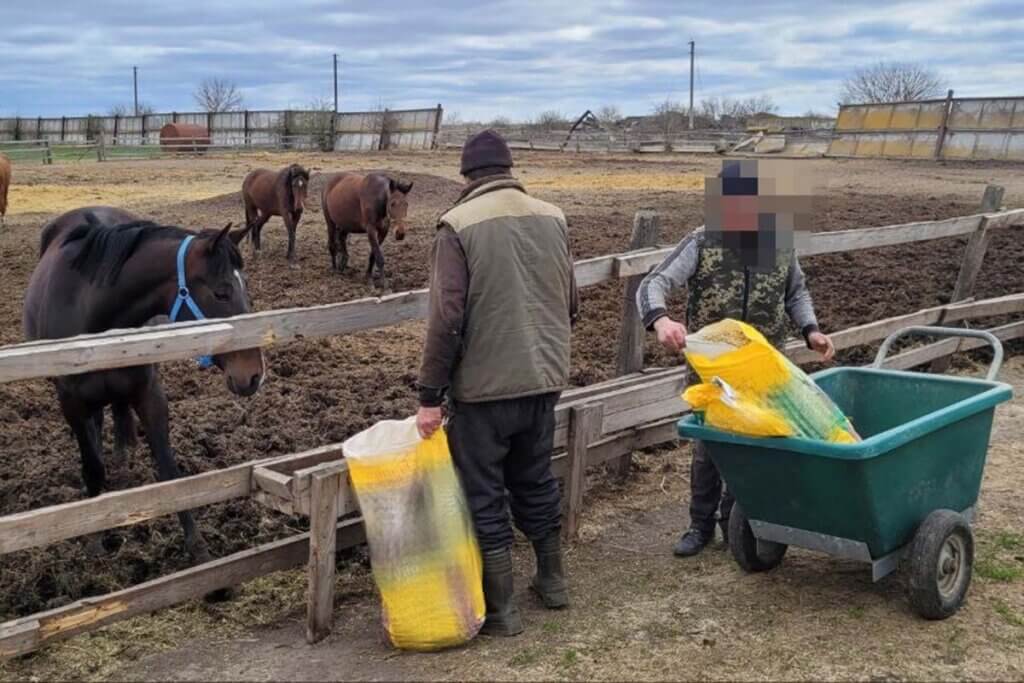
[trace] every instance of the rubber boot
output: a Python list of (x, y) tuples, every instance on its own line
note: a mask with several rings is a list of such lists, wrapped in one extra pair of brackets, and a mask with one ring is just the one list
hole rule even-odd
[(560, 534), (556, 531), (544, 538), (533, 543), (537, 566), (537, 572), (531, 583), (531, 588), (538, 594), (547, 609), (558, 609), (567, 607), (569, 603), (567, 587), (564, 576)]
[(524, 631), (520, 614), (514, 600), (513, 570), (511, 548), (483, 552), (483, 587), (486, 609), (485, 621), (480, 631), (482, 635), (499, 636), (514, 636)]

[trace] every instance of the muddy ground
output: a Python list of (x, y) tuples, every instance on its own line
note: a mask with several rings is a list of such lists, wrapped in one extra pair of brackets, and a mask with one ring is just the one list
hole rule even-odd
[[(194, 227), (212, 227), (243, 219), (238, 188), (245, 173), (257, 165), (280, 166), (297, 158), (316, 172), (385, 168), (415, 181), (410, 203), (413, 228), (405, 243), (385, 242), (384, 251), (394, 292), (424, 286), (429, 268), (425, 258), (435, 220), (458, 194), (456, 154), (415, 154), (302, 156), (270, 155), (192, 160), (16, 167), (7, 228), (0, 235), (0, 343), (19, 342), (22, 293), (35, 261), (40, 226), (56, 213), (76, 206), (104, 203), (127, 207), (156, 219)], [(269, 455), (284, 454), (342, 439), (380, 419), (411, 413), (421, 325), (411, 324), (380, 331), (286, 346), (270, 350), (270, 377), (259, 394), (247, 400), (231, 396), (216, 373), (199, 371), (190, 363), (168, 363), (162, 371), (171, 404), (172, 438), (182, 470), (191, 474)], [(663, 243), (675, 241), (702, 221), (702, 177), (715, 171), (716, 159), (693, 157), (622, 157), (522, 154), (515, 170), (536, 195), (562, 205), (569, 219), (577, 259), (620, 251), (627, 248), (633, 212), (642, 207), (660, 212)], [(986, 182), (1006, 185), (1005, 207), (1024, 206), (1024, 169), (1019, 166), (814, 160), (802, 162), (830, 181), (828, 209), (817, 217), (815, 230), (836, 230), (941, 218), (975, 212)], [(187, 566), (177, 521), (172, 517), (104, 534), (107, 556), (90, 557), (83, 539), (0, 557), (0, 618), (11, 618), (143, 581)], [(837, 329), (946, 302), (952, 289), (964, 240), (952, 240), (808, 259), (804, 264), (824, 329)], [(45, 381), (0, 385), (0, 515), (75, 500), (82, 496), (77, 451)], [(264, 230), (264, 255), (246, 265), (257, 310), (349, 300), (375, 293), (361, 276), (367, 253), (365, 242), (353, 236), (349, 272), (340, 276), (329, 271), (325, 232), (314, 193), (300, 227), (298, 271), (285, 267), (285, 232), (276, 218)], [(573, 382), (584, 385), (609, 378), (614, 370), (616, 335), (621, 314), (621, 285), (591, 287), (582, 292), (583, 319), (574, 341)], [(244, 500), (201, 510), (200, 523), (216, 555), (226, 554), (300, 530), (305, 522), (268, 512)], [(976, 290), (979, 298), (1024, 290), (1024, 234), (1016, 229), (995, 234)], [(141, 447), (124, 467), (109, 472), (110, 487), (120, 489), (154, 481), (147, 453)], [(665, 365), (678, 363), (648, 344), (647, 363)], [(843, 354), (842, 362), (863, 362), (870, 348)], [(598, 498), (627, 494), (599, 481)], [(672, 506), (683, 496), (681, 485), (671, 488)], [(679, 478), (685, 471), (681, 457), (671, 462)]]

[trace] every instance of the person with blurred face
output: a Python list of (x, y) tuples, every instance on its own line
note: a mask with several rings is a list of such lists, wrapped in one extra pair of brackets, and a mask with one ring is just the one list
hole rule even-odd
[[(705, 224), (685, 237), (662, 263), (649, 273), (638, 288), (636, 302), (647, 330), (655, 332), (659, 343), (676, 354), (685, 349), (687, 328), (696, 330), (726, 318), (741, 320), (758, 329), (776, 349), (783, 350), (793, 324), (809, 347), (828, 361), (835, 355), (831, 339), (819, 330), (812, 302), (792, 241), (794, 222), (801, 228), (807, 212), (803, 206), (795, 211), (797, 218), (773, 210), (785, 205), (786, 198), (764, 196), (776, 179), (758, 178), (756, 160), (728, 160), (716, 177), (708, 179), (705, 195)], [(676, 556), (696, 556), (714, 537), (716, 514), (724, 538), (728, 541), (728, 521), (734, 500), (702, 444), (695, 441), (691, 463), (690, 525), (673, 549)], [(666, 302), (670, 293), (684, 286), (689, 290), (686, 310), (671, 316)], [(701, 381), (692, 371), (687, 381), (688, 387)]]

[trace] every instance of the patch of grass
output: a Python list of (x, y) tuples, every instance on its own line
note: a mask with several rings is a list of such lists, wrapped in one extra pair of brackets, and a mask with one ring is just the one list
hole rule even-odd
[(1024, 578), (1024, 567), (1017, 566), (1000, 561), (994, 558), (985, 558), (976, 561), (974, 570), (977, 575), (985, 579), (1004, 583), (1017, 581)]
[(561, 661), (561, 666), (568, 668), (577, 664), (579, 660), (578, 653), (572, 649), (568, 649), (563, 654)]
[(994, 611), (1008, 624), (1017, 627), (1024, 627), (1024, 616), (1023, 616), (1001, 600), (996, 600), (994, 606)]
[(865, 607), (858, 606), (856, 607), (852, 607), (848, 609), (848, 612), (851, 617), (855, 619), (863, 619), (866, 613)]
[(1009, 551), (1024, 550), (1024, 534), (1008, 531), (1001, 531), (993, 534), (993, 542), (998, 549)]
[(542, 631), (546, 634), (554, 634), (558, 633), (561, 629), (561, 625), (557, 622), (553, 621), (546, 621), (542, 626)]
[(523, 667), (530, 666), (537, 663), (540, 659), (540, 655), (539, 651), (533, 648), (526, 648), (517, 653), (509, 660), (508, 665), (512, 667)]

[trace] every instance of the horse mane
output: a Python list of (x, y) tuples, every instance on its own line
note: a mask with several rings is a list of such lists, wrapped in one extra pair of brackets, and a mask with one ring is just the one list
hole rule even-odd
[[(112, 226), (102, 224), (91, 212), (85, 214), (86, 222), (72, 229), (62, 241), (62, 248), (74, 243), (80, 243), (80, 248), (71, 260), (70, 267), (91, 282), (103, 286), (112, 286), (117, 282), (125, 265), (147, 243), (162, 239), (183, 239), (191, 235), (199, 236), (213, 234), (210, 230), (197, 234), (177, 226), (160, 225), (151, 221), (140, 220)], [(211, 257), (210, 268), (219, 274), (228, 268), (242, 268), (242, 256), (231, 239), (220, 239)], [(45, 232), (42, 239), (47, 240)]]

